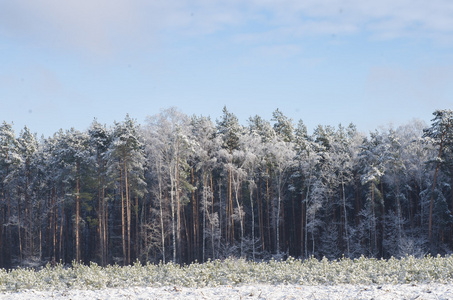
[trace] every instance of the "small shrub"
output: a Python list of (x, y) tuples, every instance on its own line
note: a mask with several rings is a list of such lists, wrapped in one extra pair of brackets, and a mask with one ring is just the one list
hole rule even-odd
[(53, 267), (48, 265), (38, 270), (29, 268), (21, 268), (10, 270), (0, 269), (0, 292), (15, 292), (28, 289), (43, 290), (59, 290), (71, 288), (82, 289), (126, 288), (137, 286), (150, 287), (170, 286), (193, 287), (213, 287), (221, 285), (236, 285), (268, 284), (277, 285), (284, 284), (317, 285), (358, 284), (368, 285), (424, 283), (436, 282), (446, 284), (453, 284), (453, 256), (416, 258), (411, 255), (400, 259), (391, 258), (387, 260), (371, 259), (363, 257), (353, 260), (346, 258), (331, 261), (325, 258), (321, 260), (311, 258), (304, 260), (295, 259), (291, 257), (284, 261), (271, 260), (267, 262), (255, 262), (231, 258), (181, 266), (173, 263), (161, 264), (149, 264), (143, 265), (138, 262), (133, 265), (123, 267), (116, 265), (101, 267), (94, 263), (85, 265), (74, 262), (71, 267), (64, 267), (61, 263)]

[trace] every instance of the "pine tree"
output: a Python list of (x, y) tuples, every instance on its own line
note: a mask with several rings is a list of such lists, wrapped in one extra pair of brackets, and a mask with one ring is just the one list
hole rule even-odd
[[(31, 183), (32, 179), (32, 162), (38, 147), (38, 142), (36, 138), (36, 134), (32, 134), (28, 127), (25, 127), (21, 132), (17, 140), (17, 147), (20, 160), (16, 175), (16, 183), (18, 207), (18, 225), (19, 247), (19, 254), (21, 263), (24, 255), (24, 253), (28, 259), (28, 257), (32, 256), (33, 251), (32, 234), (32, 222), (31, 222), (33, 213), (32, 204), (32, 187)], [(23, 217), (21, 218), (22, 208), (23, 210)], [(22, 204), (22, 198), (24, 202)]]
[(207, 237), (211, 237), (210, 241), (211, 255), (215, 260), (216, 246), (220, 238), (219, 233), (218, 215), (214, 210), (212, 180), (213, 172), (216, 167), (217, 161), (215, 156), (218, 152), (220, 148), (220, 139), (214, 135), (216, 129), (210, 119), (205, 117), (193, 117), (191, 120), (191, 127), (192, 131), (191, 136), (194, 140), (195, 148), (193, 160), (195, 171), (200, 173), (201, 179), (201, 183), (198, 185), (202, 194), (201, 205), (199, 205), (195, 196), (192, 198), (194, 226), (194, 247), (196, 248), (198, 244), (199, 229), (198, 220), (198, 211), (201, 211), (202, 217), (202, 261), (205, 261), (207, 254)]
[(231, 171), (233, 151), (239, 149), (239, 142), (240, 136), (243, 132), (243, 128), (240, 125), (236, 116), (228, 111), (225, 106), (223, 109), (223, 114), (221, 119), (217, 121), (217, 133), (222, 141), (222, 148), (227, 152), (219, 152), (220, 155), (223, 156), (226, 161), (225, 165), (227, 172), (227, 200), (225, 212), (226, 212), (226, 217), (225, 236), (227, 241), (232, 245), (234, 241), (234, 222), (233, 215), (234, 211), (232, 194), (233, 190), (232, 183), (232, 169)]
[(0, 127), (0, 215), (1, 219), (0, 234), (0, 266), (5, 267), (9, 265), (8, 262), (11, 251), (11, 227), (9, 226), (11, 215), (11, 196), (13, 185), (9, 184), (10, 180), (10, 176), (15, 158), (16, 144), (16, 140), (12, 124), (7, 123), (4, 121)]
[(143, 180), (144, 174), (144, 155), (143, 144), (139, 136), (139, 129), (135, 121), (127, 115), (125, 119), (122, 123), (116, 123), (113, 132), (113, 138), (109, 152), (109, 156), (110, 169), (116, 170), (117, 174), (119, 173), (119, 180), (121, 204), (120, 206), (121, 216), (121, 226), (122, 246), (123, 264), (128, 265), (131, 261), (131, 241), (132, 209), (132, 196), (139, 197), (142, 193), (142, 189), (145, 184)]
[(379, 211), (378, 206), (384, 206), (383, 193), (378, 187), (386, 171), (385, 167), (386, 165), (388, 152), (386, 143), (383, 139), (383, 135), (376, 131), (377, 132), (371, 133), (370, 139), (366, 139), (363, 144), (360, 156), (363, 166), (363, 173), (361, 179), (362, 185), (368, 185), (367, 204), (366, 209), (370, 210), (362, 215), (370, 216), (369, 222), (372, 224), (371, 229), (371, 237), (369, 242), (370, 252), (376, 255), (379, 253), (378, 236), (379, 236), (377, 220)]
[(65, 186), (68, 190), (67, 195), (72, 195), (74, 203), (74, 217), (73, 215), (75, 236), (74, 242), (75, 254), (75, 261), (82, 261), (82, 248), (81, 223), (85, 222), (81, 212), (82, 191), (83, 189), (82, 182), (82, 178), (88, 162), (89, 153), (88, 150), (88, 136), (85, 132), (81, 132), (75, 129), (71, 129), (65, 133), (60, 150), (60, 154), (63, 160), (66, 171), (66, 177), (64, 180), (69, 184)]
[(434, 201), (438, 172), (442, 164), (451, 163), (452, 159), (451, 157), (446, 157), (447, 149), (451, 147), (453, 142), (453, 110), (437, 110), (432, 114), (435, 116), (432, 120), (431, 127), (424, 131), (424, 137), (430, 138), (431, 143), (438, 147), (438, 155), (434, 160), (436, 164), (431, 194), (429, 210), (428, 233), (429, 241), (432, 242), (432, 233), (433, 213)]
[(95, 168), (94, 172), (97, 176), (97, 187), (98, 209), (98, 224), (100, 265), (104, 267), (107, 263), (109, 246), (108, 248), (108, 219), (106, 187), (107, 187), (107, 169), (106, 171), (108, 157), (107, 156), (112, 139), (112, 133), (104, 126), (100, 124), (95, 119), (88, 130), (89, 138), (89, 142), (92, 153), (92, 156)]

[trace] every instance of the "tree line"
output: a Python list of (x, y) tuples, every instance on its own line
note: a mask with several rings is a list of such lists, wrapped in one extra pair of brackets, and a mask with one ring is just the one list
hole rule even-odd
[(449, 110), (436, 110), (430, 127), (417, 120), (397, 128), (378, 129), (366, 135), (358, 131), (354, 125), (336, 127), (319, 125), (310, 134), (302, 121), (295, 123), (277, 109), (269, 122), (259, 116), (250, 117), (246, 125), (241, 125), (235, 115), (224, 108), (222, 116), (214, 122), (209, 117), (185, 115), (173, 107), (151, 117), (142, 125), (127, 115), (123, 121), (107, 126), (94, 120), (87, 130), (60, 130), (51, 137), (40, 139), (26, 127), (17, 135), (6, 121), (0, 128), (0, 267), (31, 266), (54, 261), (68, 263), (74, 260), (86, 263), (93, 261), (101, 265), (118, 263), (126, 265), (137, 261), (189, 263), (233, 256), (259, 260), (291, 256), (305, 258), (312, 256), (329, 258), (369, 256), (382, 257), (452, 253), (453, 245), (453, 112)]

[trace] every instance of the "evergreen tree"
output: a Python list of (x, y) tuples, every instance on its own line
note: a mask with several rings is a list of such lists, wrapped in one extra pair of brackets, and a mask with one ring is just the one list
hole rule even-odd
[[(132, 208), (132, 197), (136, 197), (136, 203), (139, 197), (143, 196), (143, 188), (146, 184), (143, 180), (144, 176), (144, 154), (143, 145), (139, 135), (139, 128), (135, 121), (127, 115), (124, 121), (120, 123), (116, 123), (113, 132), (113, 139), (110, 146), (109, 155), (110, 170), (118, 175), (116, 178), (118, 183), (121, 202), (120, 208), (121, 216), (122, 255), (123, 263), (127, 266), (131, 261), (131, 244)], [(138, 206), (136, 208), (138, 213)]]
[(16, 144), (16, 140), (12, 124), (7, 123), (4, 121), (0, 127), (0, 215), (1, 219), (0, 234), (0, 266), (5, 267), (9, 265), (7, 260), (10, 260), (11, 247), (11, 231), (9, 226), (11, 215), (11, 195), (13, 184), (9, 184), (11, 181), (10, 176), (15, 158)]
[(432, 242), (432, 234), (433, 212), (438, 172), (441, 166), (445, 164), (452, 165), (452, 156), (448, 157), (447, 154), (452, 152), (447, 150), (452, 147), (453, 140), (453, 110), (437, 110), (432, 114), (435, 116), (432, 120), (431, 127), (426, 129), (424, 132), (424, 137), (430, 138), (431, 143), (438, 147), (438, 154), (434, 161), (436, 166), (435, 171), (432, 188), (430, 202), (429, 210), (428, 233), (429, 241)]
[(36, 134), (31, 133), (27, 126), (21, 132), (17, 140), (17, 150), (18, 158), (14, 176), (15, 178), (15, 182), (17, 202), (17, 223), (18, 227), (19, 259), (22, 264), (23, 257), (30, 258), (33, 253), (33, 237), (32, 230), (33, 226), (32, 222), (33, 218), (32, 193), (32, 163), (38, 147), (38, 142), (36, 138)]
[(109, 250), (108, 243), (108, 210), (106, 189), (108, 184), (107, 172), (106, 168), (107, 168), (108, 157), (107, 156), (110, 145), (112, 141), (112, 133), (104, 126), (94, 120), (91, 125), (88, 131), (89, 139), (89, 144), (91, 152), (91, 157), (93, 172), (97, 177), (97, 192), (98, 206), (97, 211), (99, 244), (98, 248), (101, 266), (106, 266), (108, 259), (108, 254)]
[(202, 196), (201, 202), (199, 205), (194, 193), (192, 199), (194, 227), (194, 248), (198, 243), (199, 235), (198, 212), (201, 211), (202, 215), (202, 261), (204, 262), (206, 258), (207, 238), (210, 237), (210, 246), (212, 258), (216, 258), (216, 253), (220, 250), (217, 246), (220, 241), (220, 225), (218, 212), (214, 212), (214, 200), (213, 173), (217, 163), (216, 155), (220, 148), (220, 139), (215, 135), (216, 129), (214, 125), (210, 119), (205, 117), (194, 117), (191, 120), (191, 127), (192, 131), (191, 136), (193, 139), (195, 149), (194, 151), (193, 162), (196, 172), (200, 172), (201, 180), (198, 186), (201, 191)]
[(233, 190), (232, 183), (232, 172), (231, 168), (233, 165), (233, 151), (239, 149), (239, 140), (244, 131), (243, 127), (239, 123), (237, 118), (234, 114), (229, 112), (225, 106), (223, 109), (222, 119), (217, 121), (217, 134), (222, 141), (222, 147), (224, 151), (219, 151), (219, 156), (226, 160), (224, 165), (227, 172), (227, 202), (225, 208), (226, 221), (225, 232), (225, 237), (228, 243), (233, 244), (234, 242), (234, 220), (233, 216), (234, 212), (234, 208), (232, 194)]

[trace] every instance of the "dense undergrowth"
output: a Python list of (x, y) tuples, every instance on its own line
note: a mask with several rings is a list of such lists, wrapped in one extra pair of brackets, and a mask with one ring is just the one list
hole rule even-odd
[(344, 258), (339, 260), (331, 261), (326, 259), (318, 260), (314, 258), (303, 260), (290, 258), (284, 261), (253, 262), (242, 259), (231, 258), (224, 260), (218, 260), (181, 266), (173, 263), (161, 264), (149, 264), (143, 265), (139, 263), (126, 267), (115, 265), (102, 267), (94, 263), (87, 265), (73, 263), (71, 267), (66, 267), (60, 264), (53, 267), (48, 265), (38, 270), (23, 268), (8, 270), (0, 269), (0, 292), (14, 292), (27, 289), (46, 290), (78, 289), (126, 288), (136, 286), (153, 286), (213, 287), (221, 285), (280, 284), (322, 285), (351, 284), (390, 284), (427, 283), (431, 282), (444, 283), (453, 283), (453, 256), (444, 256), (417, 258), (409, 256), (399, 259), (392, 258), (387, 260), (367, 258), (350, 259)]

